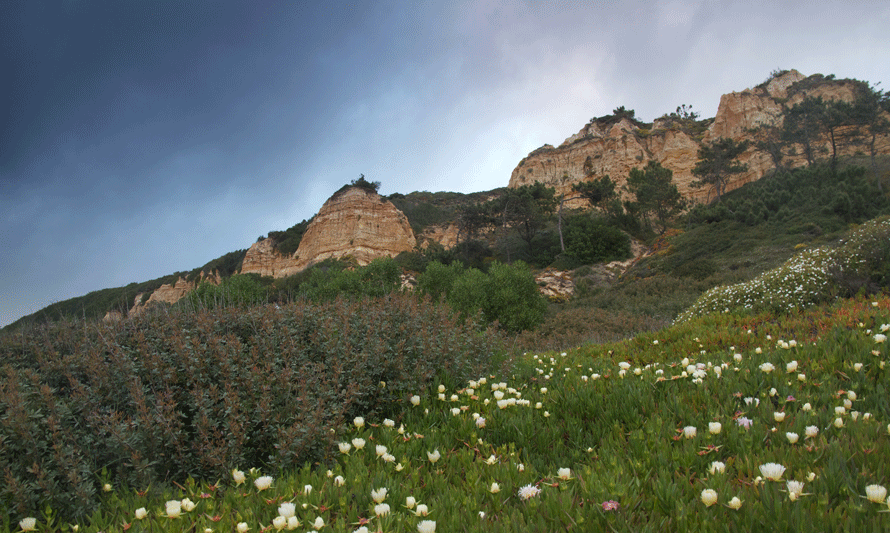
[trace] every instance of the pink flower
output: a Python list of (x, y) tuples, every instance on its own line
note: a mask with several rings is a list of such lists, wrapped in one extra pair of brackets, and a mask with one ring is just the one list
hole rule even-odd
[(618, 510), (619, 506), (619, 503), (613, 500), (611, 500), (603, 502), (602, 506), (604, 511)]
[(752, 420), (746, 417), (741, 417), (737, 419), (737, 424), (742, 427), (745, 427), (746, 429), (750, 428), (750, 427), (753, 422)]

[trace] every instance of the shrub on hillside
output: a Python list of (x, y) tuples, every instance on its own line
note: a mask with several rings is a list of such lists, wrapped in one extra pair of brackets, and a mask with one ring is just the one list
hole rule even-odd
[(148, 313), (116, 324), (67, 322), (0, 339), (0, 443), (0, 469), (5, 475), (0, 491), (0, 513), (28, 516), (47, 505), (63, 516), (82, 516), (94, 508), (102, 482), (143, 489), (163, 480), (197, 477), (211, 480), (223, 478), (235, 467), (264, 466), (268, 472), (325, 460), (345, 421), (359, 415), (399, 417), (400, 402), (410, 394), (422, 392), (430, 382), (457, 383), (487, 372), (490, 359), (498, 348), (497, 337), (479, 333), (475, 325), (458, 323), (449, 310), (407, 295), (396, 294), (383, 298), (318, 304), (209, 309), (193, 312)]
[(715, 287), (706, 292), (688, 309), (678, 316), (677, 321), (681, 322), (697, 316), (716, 312), (763, 311), (782, 313), (826, 302), (839, 296), (848, 296), (857, 291), (874, 292), (887, 285), (890, 278), (890, 217), (882, 217), (863, 225), (856, 230), (836, 248), (822, 247), (804, 251), (794, 256), (782, 266), (763, 273), (752, 280), (734, 285)]
[(547, 305), (540, 294), (530, 269), (520, 260), (511, 265), (493, 262), (487, 274), (475, 268), (465, 269), (459, 261), (446, 266), (434, 261), (429, 264), (426, 271), (418, 279), (418, 291), (435, 299), (443, 298), (464, 318), (471, 317), (480, 311), (487, 322), (498, 321), (503, 329), (515, 332), (534, 328), (542, 319)]
[(581, 214), (567, 219), (564, 232), (566, 252), (574, 257), (583, 264), (590, 264), (624, 259), (630, 256), (630, 239), (627, 234), (601, 220), (595, 219), (586, 214)]

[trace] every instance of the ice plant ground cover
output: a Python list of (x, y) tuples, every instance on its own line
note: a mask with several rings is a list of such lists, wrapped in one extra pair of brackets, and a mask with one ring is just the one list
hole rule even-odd
[(885, 486), (890, 486), (890, 404), (887, 333), (890, 328), (890, 298), (845, 300), (830, 306), (779, 317), (767, 313), (753, 316), (711, 315), (617, 344), (588, 346), (568, 353), (525, 354), (507, 374), (484, 374), (452, 388), (443, 384), (405, 395), (389, 418), (367, 416), (336, 430), (335, 440), (351, 446), (332, 445), (321, 462), (283, 471), (268, 471), (260, 465), (233, 465), (234, 471), (223, 479), (197, 481), (190, 478), (144, 487), (124, 487), (114, 479), (98, 479), (106, 487), (99, 510), (76, 525), (47, 510), (34, 516), (13, 515), (0, 522), (1, 530), (158, 531), (509, 531), (604, 530), (615, 531), (882, 531), (890, 528)]

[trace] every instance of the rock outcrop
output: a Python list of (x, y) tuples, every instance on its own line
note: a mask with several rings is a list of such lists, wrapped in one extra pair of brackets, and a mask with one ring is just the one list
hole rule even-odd
[(189, 292), (193, 290), (202, 282), (206, 281), (218, 286), (221, 282), (221, 277), (217, 271), (207, 275), (203, 271), (196, 281), (190, 281), (180, 276), (174, 284), (164, 284), (152, 292), (148, 298), (144, 300), (144, 294), (142, 293), (136, 295), (133, 306), (128, 312), (129, 317), (135, 316), (154, 304), (161, 303), (172, 304), (177, 302)]
[(255, 243), (248, 251), (242, 264), (241, 273), (256, 273), (277, 278), (289, 276), (325, 259), (349, 257), (359, 265), (366, 265), (379, 257), (392, 256), (415, 248), (416, 239), (405, 215), (390, 202), (372, 191), (361, 187), (349, 187), (334, 194), (324, 205), (307, 228), (295, 253), (288, 257), (277, 253), (269, 239)]
[[(701, 146), (723, 137), (738, 140), (755, 140), (751, 129), (760, 126), (781, 126), (783, 107), (789, 108), (809, 96), (848, 101), (854, 99), (855, 85), (852, 81), (827, 79), (817, 75), (807, 78), (793, 69), (773, 78), (762, 86), (722, 95), (716, 116), (705, 131), (693, 131), (667, 116), (654, 121), (651, 128), (647, 129), (625, 118), (611, 124), (602, 124), (593, 120), (557, 147), (546, 145), (532, 152), (518, 164), (512, 173), (509, 186), (514, 188), (540, 181), (556, 189), (557, 193), (571, 196), (572, 184), (606, 175), (610, 176), (619, 189), (624, 186), (630, 169), (643, 167), (650, 161), (656, 161), (673, 172), (673, 180), (684, 197), (693, 201), (707, 201), (712, 193), (709, 187), (696, 188), (691, 185), (696, 179), (692, 174)], [(769, 154), (757, 150), (752, 146), (737, 159), (748, 166), (748, 171), (733, 177), (726, 187), (728, 191), (760, 178), (775, 169)], [(786, 155), (783, 164), (789, 167), (801, 166), (807, 162), (798, 148), (795, 155)], [(878, 143), (878, 153), (890, 153), (890, 136), (883, 136)], [(824, 150), (829, 142), (825, 139), (820, 142), (819, 150)], [(856, 147), (847, 147), (844, 155), (852, 155)]]

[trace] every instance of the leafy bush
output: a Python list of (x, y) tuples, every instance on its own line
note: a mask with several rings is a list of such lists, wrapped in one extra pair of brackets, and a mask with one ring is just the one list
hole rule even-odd
[(260, 276), (256, 274), (245, 274), (241, 275), (234, 275), (223, 279), (219, 285), (204, 281), (177, 303), (177, 305), (193, 308), (212, 308), (238, 306), (243, 307), (261, 304), (266, 302), (268, 297), (266, 287), (259, 281)]
[(497, 337), (479, 333), (472, 323), (458, 324), (449, 310), (404, 294), (380, 298), (319, 304), (207, 309), (197, 312), (148, 313), (116, 324), (66, 322), (0, 339), (0, 443), (0, 469), (5, 475), (0, 491), (0, 511), (4, 516), (32, 514), (48, 505), (63, 516), (78, 517), (94, 509), (102, 482), (142, 489), (174, 478), (226, 479), (233, 468), (248, 464), (274, 471), (326, 459), (345, 421), (357, 416), (397, 416), (406, 397), (425, 390), (430, 383), (452, 383), (488, 372), (491, 359), (500, 348)]
[(590, 264), (624, 259), (630, 256), (630, 239), (627, 234), (601, 220), (593, 218), (585, 214), (581, 214), (569, 218), (565, 221), (564, 236), (567, 253), (579, 260), (583, 264)]
[(532, 328), (540, 322), (546, 309), (546, 303), (538, 290), (533, 275), (527, 265), (518, 260), (512, 266), (493, 261), (487, 274), (475, 268), (464, 269), (462, 263), (455, 262), (448, 266), (435, 262), (429, 264), (426, 271), (418, 279), (418, 291), (435, 299), (444, 298), (464, 319), (474, 316), (481, 311), (483, 318), (489, 322), (499, 321), (501, 327), (509, 331), (520, 331)]

